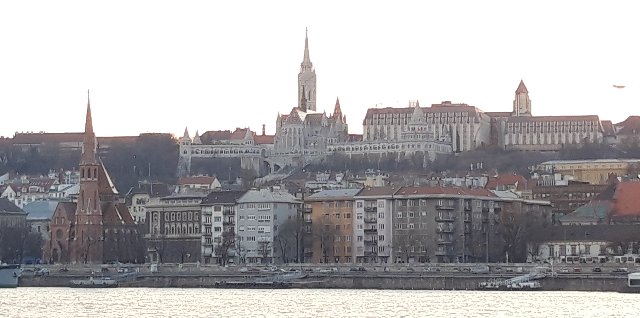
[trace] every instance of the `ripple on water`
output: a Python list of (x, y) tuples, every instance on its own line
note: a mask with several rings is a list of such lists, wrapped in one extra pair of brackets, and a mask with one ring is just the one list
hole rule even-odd
[(338, 290), (328, 289), (306, 290), (292, 289), (276, 290), (202, 289), (160, 289), (138, 288), (93, 289), (48, 288), (0, 289), (0, 317), (221, 317), (423, 317), (428, 316), (443, 317), (454, 315), (461, 317), (605, 317), (637, 317), (640, 310), (637, 295), (630, 294), (587, 292), (517, 292), (431, 291), (367, 290)]

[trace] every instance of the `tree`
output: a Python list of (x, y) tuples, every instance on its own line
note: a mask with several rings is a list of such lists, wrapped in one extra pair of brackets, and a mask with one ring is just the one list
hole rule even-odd
[[(409, 263), (410, 259), (414, 257), (421, 250), (421, 246), (424, 246), (425, 254), (427, 251), (426, 246), (426, 242), (423, 244), (423, 235), (420, 235), (416, 229), (396, 229), (396, 233), (394, 237), (393, 244), (393, 249), (395, 252), (396, 256), (402, 257), (405, 263)], [(393, 262), (397, 261), (395, 258)]]
[(334, 224), (322, 224), (319, 222), (312, 225), (312, 232), (314, 247), (319, 247), (313, 250), (320, 250), (320, 261), (324, 263), (329, 263), (329, 259), (333, 259), (334, 253), (334, 244), (336, 232)]
[(215, 248), (215, 253), (218, 258), (219, 264), (223, 266), (227, 264), (229, 255), (229, 250), (235, 246), (235, 242), (236, 236), (233, 231), (223, 231), (222, 235), (220, 240)]
[(15, 226), (0, 225), (0, 261), (18, 263), (22, 261), (26, 257), (37, 259), (41, 259), (42, 255), (43, 239), (39, 233), (29, 233), (28, 228), (21, 226), (13, 227)]
[(271, 252), (272, 247), (271, 242), (267, 241), (260, 241), (258, 245), (258, 251), (262, 257), (262, 261), (260, 261), (264, 264), (269, 263), (269, 256)]
[(291, 257), (295, 257), (295, 262), (300, 262), (302, 241), (304, 232), (304, 226), (302, 218), (296, 218), (294, 219), (290, 219), (284, 222), (279, 228), (278, 233), (275, 238), (276, 247), (276, 251), (279, 255), (283, 263), (288, 263)]

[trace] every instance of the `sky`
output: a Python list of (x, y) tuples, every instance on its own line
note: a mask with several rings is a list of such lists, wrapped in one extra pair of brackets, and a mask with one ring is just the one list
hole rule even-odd
[[(407, 107), (410, 100), (419, 100), (422, 107), (446, 100), (473, 105), (484, 111), (511, 111), (515, 91), (521, 78), (529, 90), (534, 115), (596, 115), (619, 123), (629, 115), (640, 115), (640, 46), (638, 39), (640, 4), (632, 1), (390, 1), (27, 1), (0, 1), (0, 136), (13, 136), (15, 132), (74, 132), (83, 130), (87, 93), (90, 89), (94, 129), (98, 136), (136, 135), (147, 132), (167, 132), (181, 136), (186, 126), (190, 133), (248, 127), (259, 133), (264, 123), (268, 134), (274, 134), (277, 113), (288, 113), (297, 103), (297, 77), (303, 56), (305, 28), (308, 28), (310, 56), (317, 74), (317, 110), (331, 112), (338, 96), (351, 133), (362, 133), (362, 121), (369, 107)], [(621, 90), (612, 85), (625, 85)]]

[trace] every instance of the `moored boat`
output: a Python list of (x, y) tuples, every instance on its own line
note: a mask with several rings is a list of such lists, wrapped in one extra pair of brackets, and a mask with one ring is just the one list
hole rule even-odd
[(13, 288), (18, 287), (18, 282), (22, 272), (21, 266), (18, 264), (0, 264), (0, 288)]
[(109, 277), (101, 277), (95, 278), (90, 276), (89, 279), (79, 280), (71, 280), (71, 287), (82, 288), (110, 288), (118, 286), (118, 282)]

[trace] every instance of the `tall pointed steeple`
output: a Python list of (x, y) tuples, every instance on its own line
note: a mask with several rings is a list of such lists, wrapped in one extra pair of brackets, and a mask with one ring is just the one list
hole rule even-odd
[(87, 105), (84, 136), (83, 140), (82, 155), (80, 164), (96, 164), (97, 162), (96, 154), (97, 150), (97, 142), (96, 137), (93, 130), (92, 119), (90, 104), (89, 91), (87, 92)]
[(306, 27), (305, 29), (305, 46), (304, 51), (303, 60), (301, 64), (301, 69), (307, 67), (312, 68), (312, 63), (310, 60), (309, 54), (308, 35), (308, 31)]
[(528, 95), (528, 91), (522, 79), (521, 80), (521, 81), (518, 86), (518, 87), (515, 92), (515, 94), (523, 93), (527, 93)]
[[(316, 111), (316, 77), (315, 70), (309, 56), (308, 32), (305, 28), (305, 44), (303, 60), (300, 66), (300, 71), (298, 75), (298, 108), (312, 111)], [(303, 97), (306, 102), (305, 106), (300, 104)]]
[(189, 128), (185, 127), (184, 134), (183, 133), (183, 138), (190, 138), (189, 134), (188, 129)]

